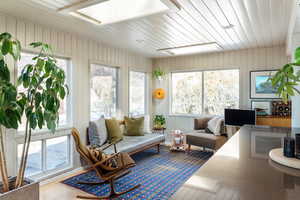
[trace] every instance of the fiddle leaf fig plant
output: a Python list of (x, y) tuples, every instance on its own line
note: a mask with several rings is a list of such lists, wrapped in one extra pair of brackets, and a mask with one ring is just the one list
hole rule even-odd
[(13, 38), (11, 34), (7, 33), (2, 33), (0, 36), (0, 173), (2, 181), (2, 191), (5, 192), (9, 191), (9, 181), (8, 177), (7, 166), (4, 142), (5, 144), (4, 128), (9, 128), (18, 129), (18, 124), (21, 120), (21, 118), (23, 111), (21, 106), (17, 102), (17, 90), (15, 86), (11, 83), (10, 76), (10, 71), (8, 65), (5, 60), (8, 55), (12, 56), (14, 60), (20, 59), (21, 46), (19, 41)]
[(271, 81), (273, 89), (274, 88), (276, 88), (278, 96), (279, 96), (286, 104), (290, 96), (295, 96), (296, 94), (300, 94), (300, 92), (296, 87), (300, 82), (300, 71), (296, 72), (295, 67), (300, 66), (300, 47), (298, 47), (295, 52), (295, 62), (286, 64), (272, 77), (269, 80)]
[(38, 55), (33, 58), (34, 64), (27, 64), (23, 69), (18, 79), (18, 85), (22, 86), (25, 90), (19, 93), (18, 103), (24, 110), (26, 119), (25, 128), (25, 134), (20, 165), (15, 185), (16, 188), (22, 186), (24, 179), (24, 174), (26, 166), (31, 138), (33, 130), (37, 128), (41, 129), (45, 126), (54, 133), (59, 121), (59, 115), (60, 103), (66, 96), (69, 92), (66, 83), (66, 78), (64, 70), (59, 67), (55, 58), (53, 55), (51, 47), (47, 44), (39, 42), (29, 44), (34, 48), (38, 48), (40, 51)]

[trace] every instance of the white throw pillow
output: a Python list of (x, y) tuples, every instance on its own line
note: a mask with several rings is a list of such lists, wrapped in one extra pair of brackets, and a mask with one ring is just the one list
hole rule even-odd
[(223, 118), (219, 116), (217, 116), (213, 117), (209, 122), (208, 120), (208, 127), (207, 127), (213, 134), (217, 136), (221, 135), (221, 127), (223, 119)]

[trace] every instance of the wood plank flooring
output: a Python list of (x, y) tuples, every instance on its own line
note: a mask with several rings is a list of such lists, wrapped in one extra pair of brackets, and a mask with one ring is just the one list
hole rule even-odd
[[(91, 196), (91, 195), (82, 191), (66, 185), (61, 183), (60, 182), (68, 177), (65, 177), (55, 182), (40, 186), (40, 200), (73, 200), (77, 199), (76, 196), (79, 195)], [(82, 170), (81, 172), (74, 174), (73, 174), (69, 176), (70, 177), (74, 176), (83, 172)]]

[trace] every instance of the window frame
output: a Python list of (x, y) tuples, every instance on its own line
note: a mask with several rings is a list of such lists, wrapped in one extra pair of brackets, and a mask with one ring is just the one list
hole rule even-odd
[[(71, 94), (66, 97), (66, 123), (62, 125), (58, 125), (56, 129), (56, 131), (67, 129), (73, 127), (73, 107), (72, 82), (73, 73), (72, 68), (72, 58), (70, 57), (54, 54), (53, 56), (58, 59), (63, 59), (67, 61), (66, 72), (65, 70), (66, 76), (66, 84), (68, 85), (69, 93)], [(19, 69), (18, 65), (19, 61), (15, 61), (14, 64), (16, 70), (15, 77), (15, 84), (17, 84), (18, 74)], [(35, 130), (34, 129), (33, 134), (43, 133), (47, 133), (52, 132), (46, 128), (42, 129)], [(36, 55), (40, 52), (27, 50), (22, 50), (20, 54), (24, 53), (29, 54)], [(23, 135), (25, 134), (25, 130), (17, 130), (17, 135)]]
[(88, 96), (89, 102), (88, 106), (89, 112), (89, 121), (93, 120), (91, 118), (91, 77), (92, 79), (91, 73), (91, 69), (92, 65), (99, 65), (103, 67), (112, 68), (116, 69), (116, 74), (117, 78), (116, 83), (116, 113), (117, 115), (119, 108), (120, 110), (120, 100), (122, 93), (121, 95), (120, 86), (121, 80), (121, 76), (122, 70), (121, 72), (121, 67), (114, 65), (109, 65), (101, 62), (95, 61), (89, 61), (88, 72), (89, 73), (88, 80), (88, 90), (89, 98)]
[[(172, 76), (173, 78), (172, 74), (177, 73), (199, 72), (202, 72), (202, 98), (202, 112), (203, 112), (205, 107), (204, 96), (204, 89), (205, 91), (204, 82), (204, 72), (209, 71), (215, 71), (234, 70), (238, 70), (239, 76), (239, 87), (240, 85), (241, 83), (241, 78), (240, 80), (241, 75), (241, 71), (239, 67), (233, 67), (231, 68), (214, 68), (200, 69), (182, 70), (176, 70), (170, 71), (169, 78), (169, 93), (170, 93), (168, 101), (169, 107), (169, 116), (186, 117), (192, 117), (190, 118), (197, 117), (198, 117), (204, 114), (203, 113), (195, 114), (179, 114), (173, 113), (172, 108), (173, 95)], [(241, 88), (240, 86), (239, 88), (239, 107), (241, 104)]]
[[(140, 70), (133, 69), (129, 69), (128, 72), (128, 112), (129, 116), (133, 117), (146, 116), (148, 113), (148, 94), (149, 90), (148, 77), (148, 73), (144, 71)], [(132, 72), (143, 73), (145, 76), (144, 85), (145, 83), (144, 92), (144, 113), (139, 115), (132, 115), (130, 111), (130, 72)]]
[[(63, 134), (59, 134), (51, 136), (47, 135), (48, 136), (41, 136), (43, 135), (35, 136), (30, 142), (41, 141), (41, 164), (42, 168), (40, 172), (27, 177), (34, 180), (40, 180), (51, 175), (57, 174), (57, 173), (71, 169), (73, 166), (73, 143), (71, 137), (71, 133), (67, 132)], [(51, 169), (52, 170), (47, 170), (47, 145), (46, 140), (51, 139), (62, 137), (66, 137), (65, 136), (67, 137), (67, 165), (62, 167)], [(16, 165), (16, 169), (17, 171), (19, 167), (18, 154), (18, 145), (24, 144), (23, 143), (23, 139), (19, 138), (17, 138), (16, 145), (16, 156), (15, 161)]]

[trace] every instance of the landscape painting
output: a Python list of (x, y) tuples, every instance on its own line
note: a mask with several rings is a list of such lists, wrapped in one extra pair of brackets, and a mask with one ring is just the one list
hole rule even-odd
[(250, 95), (251, 99), (256, 98), (261, 98), (274, 99), (278, 98), (278, 97), (277, 93), (276, 95), (277, 87), (272, 87), (272, 85), (270, 81), (268, 81), (270, 77), (271, 77), (278, 71), (274, 70), (266, 70), (264, 71), (251, 71), (250, 74)]
[(276, 88), (273, 88), (271, 83), (272, 82), (268, 81), (270, 77), (270, 75), (264, 76), (266, 75), (261, 75), (263, 76), (256, 76), (255, 79), (255, 87), (256, 93), (261, 94), (275, 94), (276, 92)]

